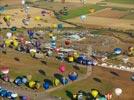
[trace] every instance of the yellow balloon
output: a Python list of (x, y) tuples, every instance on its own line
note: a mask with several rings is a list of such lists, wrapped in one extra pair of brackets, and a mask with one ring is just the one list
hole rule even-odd
[(76, 60), (79, 56), (80, 55), (76, 52), (74, 52), (74, 57)]
[(32, 88), (34, 88), (36, 83), (35, 81), (30, 81), (29, 83), (29, 87)]
[(49, 37), (53, 37), (53, 34), (51, 33), (49, 33)]
[(11, 18), (12, 17), (8, 15), (4, 17), (7, 18), (5, 19), (9, 21)]
[(36, 20), (38, 21), (42, 19), (41, 18), (40, 16), (36, 16), (35, 19)]
[(10, 39), (6, 39), (5, 42), (5, 44), (8, 48), (11, 44), (11, 40)]
[(69, 62), (73, 62), (74, 60), (74, 58), (72, 57), (68, 57)]
[(54, 79), (54, 82), (53, 82), (55, 86), (59, 86), (57, 85), (61, 82), (57, 79)]
[(57, 28), (57, 24), (52, 24), (51, 28), (52, 27), (53, 28)]
[(18, 47), (18, 43), (19, 45), (18, 41), (14, 40), (13, 43), (14, 47)]
[(39, 89), (41, 85), (39, 84), (41, 83), (36, 83), (35, 87), (37, 88), (35, 89)]
[(90, 9), (89, 11), (90, 13), (94, 13), (95, 11), (95, 9)]
[(96, 90), (92, 90), (91, 93), (93, 97), (97, 97), (98, 93), (98, 91)]

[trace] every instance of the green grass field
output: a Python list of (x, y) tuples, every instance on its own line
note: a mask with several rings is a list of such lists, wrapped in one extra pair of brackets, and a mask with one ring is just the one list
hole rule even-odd
[(64, 20), (76, 17), (87, 14), (91, 13), (88, 11), (91, 9), (95, 9), (97, 11), (103, 9), (104, 8), (106, 8), (98, 5), (87, 5), (85, 6), (80, 8), (69, 10), (68, 15), (66, 16), (62, 16), (61, 19)]
[(115, 3), (123, 3), (126, 4), (124, 3), (129, 4), (134, 4), (134, 0), (106, 0), (104, 1)]
[[(71, 94), (77, 93), (79, 90), (82, 90), (86, 92), (91, 92), (91, 89), (96, 89), (100, 91), (100, 92), (105, 94), (106, 93), (107, 93), (112, 90), (113, 87), (112, 84), (107, 81), (103, 81), (102, 83), (97, 82), (93, 80), (93, 77), (89, 77), (88, 79), (80, 81), (81, 82), (73, 83), (73, 84), (63, 88), (64, 89), (60, 89), (55, 91), (50, 94), (53, 96), (58, 96), (63, 98), (63, 100), (71, 100)], [(70, 92), (70, 96), (69, 94)]]

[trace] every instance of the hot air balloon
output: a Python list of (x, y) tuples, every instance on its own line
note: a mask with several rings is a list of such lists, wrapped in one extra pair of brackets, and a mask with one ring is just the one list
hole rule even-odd
[(60, 82), (60, 80), (56, 78), (55, 78), (53, 82), (55, 86), (59, 86), (58, 85)]
[(8, 74), (9, 72), (9, 68), (7, 67), (1, 67), (0, 70), (0, 72), (4, 74)]
[(61, 65), (59, 68), (59, 71), (63, 73), (65, 72), (65, 65)]
[(17, 84), (18, 86), (23, 84), (22, 79), (22, 77), (17, 77), (14, 82), (15, 82), (16, 86)]
[(86, 15), (81, 15), (80, 18), (82, 21), (86, 19), (87, 18)]
[(36, 82), (34, 81), (30, 81), (29, 84), (30, 89), (31, 88), (35, 88)]
[(114, 53), (118, 55), (122, 53), (122, 49), (120, 48), (115, 48), (114, 51)]
[(96, 98), (97, 97), (99, 92), (96, 90), (92, 90), (91, 93), (94, 98)]
[(12, 93), (11, 96), (12, 99), (14, 99), (18, 97), (18, 94), (16, 93)]
[(65, 45), (70, 45), (71, 43), (72, 42), (68, 39), (69, 40), (65, 40)]
[(35, 19), (36, 21), (40, 21), (41, 19), (41, 17), (40, 16), (36, 16)]
[(68, 83), (68, 79), (66, 77), (62, 77), (61, 79), (61, 83), (64, 85), (66, 85)]
[(16, 32), (17, 30), (16, 26), (13, 26), (13, 28), (12, 26), (10, 30), (13, 32)]
[(9, 33), (6, 33), (6, 35), (8, 39), (12, 37), (12, 33), (11, 32), (7, 32)]
[(75, 72), (70, 72), (68, 76), (70, 80), (74, 81), (75, 80), (78, 78), (78, 74)]
[(120, 96), (122, 93), (122, 89), (120, 88), (116, 88), (115, 90), (115, 94), (118, 96)]
[(47, 81), (45, 82), (44, 82), (43, 86), (46, 90), (49, 89), (50, 85), (51, 84)]
[(5, 7), (1, 6), (0, 7), (0, 13), (3, 13), (5, 11)]
[(108, 100), (104, 97), (100, 97), (95, 100)]

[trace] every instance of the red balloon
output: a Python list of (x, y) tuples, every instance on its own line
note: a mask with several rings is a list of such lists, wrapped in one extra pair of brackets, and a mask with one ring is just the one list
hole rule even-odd
[(64, 73), (65, 71), (65, 65), (62, 64), (59, 68), (60, 72)]
[(70, 45), (71, 41), (70, 40), (66, 40), (65, 43), (65, 45)]

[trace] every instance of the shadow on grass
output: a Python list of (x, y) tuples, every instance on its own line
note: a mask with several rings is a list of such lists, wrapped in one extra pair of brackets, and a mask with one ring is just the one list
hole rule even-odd
[(102, 83), (102, 81), (98, 78), (97, 79), (96, 77), (92, 79), (97, 82)]
[(119, 74), (113, 71), (110, 71), (111, 74), (115, 76), (119, 76)]
[(71, 99), (69, 100), (73, 100), (73, 95), (71, 91), (67, 90), (65, 91), (66, 93), (66, 95)]

